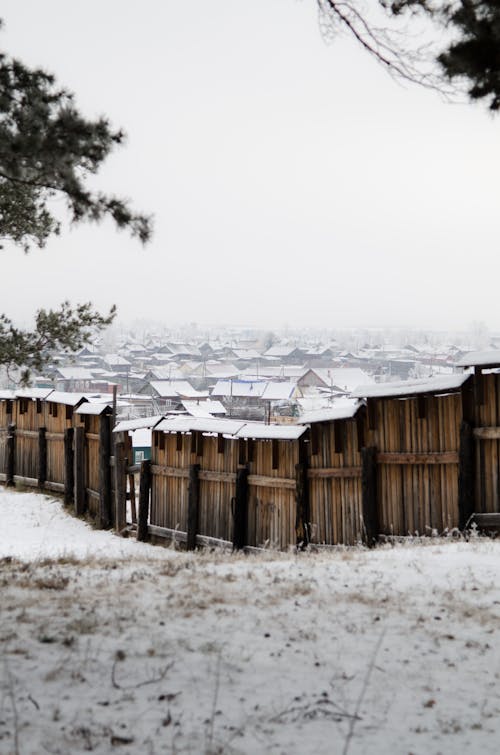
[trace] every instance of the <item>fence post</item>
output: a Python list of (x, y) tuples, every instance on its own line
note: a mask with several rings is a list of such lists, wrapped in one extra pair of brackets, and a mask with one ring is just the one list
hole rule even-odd
[(85, 459), (85, 427), (76, 427), (74, 431), (74, 494), (75, 514), (79, 516), (84, 514), (86, 510)]
[(46, 428), (44, 427), (39, 428), (38, 447), (38, 486), (41, 490), (44, 488), (47, 477), (47, 449)]
[(474, 479), (475, 473), (474, 466), (474, 445), (473, 428), (469, 422), (462, 421), (460, 427), (459, 467), (458, 474), (458, 499), (459, 521), (459, 529), (463, 530), (474, 510)]
[(137, 540), (145, 543), (148, 539), (148, 527), (149, 509), (151, 478), (151, 463), (148, 459), (141, 463), (140, 480), (139, 505), (137, 528)]
[(15, 424), (8, 424), (8, 430), (6, 448), (6, 487), (12, 487), (16, 484), (14, 482), (15, 468), (15, 442), (16, 438), (15, 434), (16, 426)]
[(102, 529), (108, 529), (112, 524), (111, 487), (111, 470), (110, 466), (111, 446), (111, 432), (109, 416), (103, 413), (99, 418), (99, 508), (97, 522), (98, 527)]
[(366, 447), (361, 449), (362, 465), (362, 512), (365, 534), (365, 542), (371, 548), (375, 543), (379, 533), (379, 526), (377, 500), (376, 458), (376, 447)]
[(74, 429), (72, 428), (66, 428), (64, 432), (64, 464), (65, 468), (64, 485), (64, 501), (65, 505), (71, 505), (74, 501), (74, 454), (73, 447)]
[(187, 550), (194, 550), (196, 546), (196, 536), (198, 533), (199, 509), (199, 476), (200, 464), (191, 464), (189, 470), (188, 503), (187, 534)]
[(244, 548), (247, 544), (248, 516), (248, 466), (242, 466), (237, 469), (236, 478), (236, 486), (234, 502), (233, 523), (233, 547), (235, 550)]
[(121, 441), (116, 440), (115, 445), (114, 454), (115, 464), (114, 468), (115, 476), (115, 529), (119, 534), (126, 526), (126, 493), (127, 477), (128, 459), (125, 455), (125, 444)]
[(309, 510), (308, 463), (303, 461), (295, 465), (296, 481), (296, 489), (295, 493), (296, 503), (296, 532), (297, 546), (303, 548), (307, 546), (309, 542), (309, 523), (310, 519)]

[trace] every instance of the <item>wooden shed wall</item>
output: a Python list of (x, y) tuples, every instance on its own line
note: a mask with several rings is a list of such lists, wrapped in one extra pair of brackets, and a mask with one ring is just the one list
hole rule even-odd
[[(378, 454), (377, 466), (379, 523), (381, 533), (404, 535), (411, 533), (429, 534), (432, 530), (443, 531), (447, 528), (457, 527), (459, 522), (458, 499), (458, 456), (460, 440), (460, 425), (462, 418), (462, 397), (460, 393), (450, 395), (400, 399), (378, 399), (368, 407), (369, 427), (367, 431), (368, 445), (376, 446)], [(419, 461), (418, 454), (428, 454), (427, 460)]]
[[(248, 545), (261, 546), (266, 544), (283, 549), (296, 544), (296, 523), (295, 466), (299, 460), (299, 442), (284, 440), (261, 440), (257, 441), (249, 441), (251, 451), (249, 455), (252, 460), (249, 464)], [(277, 481), (272, 483), (271, 479)]]
[(4, 400), (0, 400), (0, 473), (5, 474), (6, 470), (6, 453), (7, 431), (8, 427), (12, 422), (13, 401)]
[[(210, 436), (203, 436), (203, 442), (198, 454), (194, 461), (200, 465), (200, 472), (199, 533), (205, 535), (230, 541), (233, 537), (233, 517), (231, 504), (235, 493), (236, 470), (238, 466), (238, 441)], [(215, 475), (204, 474), (211, 472)], [(217, 477), (224, 479), (210, 479)]]
[(13, 421), (16, 426), (15, 461), (15, 474), (27, 478), (36, 479), (38, 474), (38, 429), (44, 425), (45, 414), (43, 402), (25, 398), (19, 398), (14, 401)]
[(52, 402), (44, 402), (45, 406), (45, 420), (44, 425), (46, 429), (47, 451), (47, 480), (56, 483), (63, 484), (65, 480), (64, 439), (64, 433), (67, 428), (73, 426), (73, 411), (72, 407)]
[[(188, 472), (190, 464), (195, 462), (191, 460), (191, 452), (192, 436), (180, 434), (166, 434), (158, 432), (153, 432), (151, 465), (153, 472), (151, 486), (151, 501), (150, 522), (155, 525), (187, 532), (188, 494)], [(161, 469), (165, 472), (175, 470), (173, 474), (162, 474)]]
[[(475, 481), (474, 507), (476, 512), (485, 513), (495, 513), (500, 512), (500, 484), (499, 480), (500, 464), (500, 439), (494, 435), (499, 435), (500, 421), (500, 374), (492, 373), (475, 375), (475, 382), (474, 423), (477, 429), (482, 428), (484, 433), (476, 432), (475, 449), (475, 466), (476, 470)], [(488, 432), (483, 430), (489, 428)]]
[(100, 489), (99, 468), (99, 438), (100, 416), (92, 415), (83, 415), (85, 430), (85, 459), (84, 463), (85, 471), (85, 485), (88, 510), (93, 517), (97, 517), (99, 510), (99, 493)]
[(354, 419), (315, 424), (311, 431), (312, 442), (308, 444), (310, 449), (309, 470), (310, 532), (311, 542), (331, 544), (354, 544), (362, 539), (363, 530), (361, 474), (361, 445), (363, 438), (358, 431), (358, 422)]

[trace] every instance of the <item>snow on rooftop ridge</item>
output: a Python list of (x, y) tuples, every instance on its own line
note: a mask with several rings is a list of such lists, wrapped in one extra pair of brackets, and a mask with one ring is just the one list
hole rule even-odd
[(111, 403), (105, 403), (89, 402), (87, 401), (82, 404), (75, 410), (75, 414), (81, 415), (85, 415), (98, 416), (106, 412), (110, 412), (112, 408)]
[(410, 396), (425, 393), (441, 393), (455, 391), (459, 389), (471, 375), (465, 373), (450, 375), (440, 375), (432, 378), (389, 382), (371, 385), (359, 386), (350, 394), (354, 398), (368, 398), (387, 397)]
[(53, 392), (53, 388), (23, 388), (14, 390), (16, 398), (26, 398), (34, 400), (37, 399), (45, 399)]

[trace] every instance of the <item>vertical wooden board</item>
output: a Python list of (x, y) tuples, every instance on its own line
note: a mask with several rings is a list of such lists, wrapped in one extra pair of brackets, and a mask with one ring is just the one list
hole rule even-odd
[[(496, 513), (500, 512), (500, 441), (496, 440), (495, 442), (496, 464), (495, 473), (496, 471), (497, 487), (497, 493), (493, 509)], [(494, 419), (494, 426), (500, 426), (500, 374), (494, 374), (495, 396), (496, 413)]]
[[(402, 507), (404, 514), (404, 528), (406, 533), (410, 533), (415, 530), (414, 501), (411, 492), (411, 475), (409, 472), (408, 465), (402, 466), (401, 468), (402, 486)], [(414, 404), (410, 401), (406, 401), (403, 405), (401, 414), (402, 422), (403, 438), (401, 446), (401, 451), (413, 452), (412, 421), (414, 410)]]
[[(498, 495), (498, 453), (497, 455), (498, 443), (496, 439), (489, 442), (490, 446), (489, 470), (491, 477), (491, 498), (489, 502), (489, 511), (494, 513), (497, 509)], [(489, 410), (488, 422), (489, 426), (495, 426), (497, 413), (496, 400), (496, 383), (497, 375), (491, 373), (488, 377), (488, 388), (486, 398)]]

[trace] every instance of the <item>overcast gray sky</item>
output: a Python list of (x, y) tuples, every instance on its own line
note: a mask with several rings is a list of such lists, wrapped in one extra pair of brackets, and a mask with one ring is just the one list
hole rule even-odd
[(129, 134), (126, 146), (116, 151), (100, 173), (99, 187), (131, 198), (137, 208), (156, 215), (154, 240), (145, 248), (108, 222), (97, 226), (78, 225), (27, 256), (17, 247), (1, 250), (3, 280), (0, 311), (26, 322), (37, 307), (90, 299), (102, 309), (117, 303), (121, 322), (145, 318), (171, 323), (234, 324), (265, 326), (464, 328), (479, 320), (492, 329), (500, 329), (500, 307), (498, 303), (500, 120), (491, 118), (482, 106), (444, 104), (435, 93), (396, 84), (349, 39), (326, 45), (319, 32), (315, 0), (141, 0), (87, 0), (84, 4), (61, 0), (3, 0), (2, 48), (32, 65), (40, 65), (55, 73), (61, 83), (76, 93), (78, 106), (89, 116), (104, 114)]

